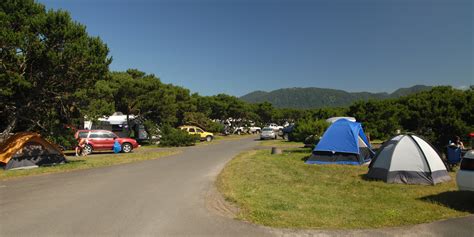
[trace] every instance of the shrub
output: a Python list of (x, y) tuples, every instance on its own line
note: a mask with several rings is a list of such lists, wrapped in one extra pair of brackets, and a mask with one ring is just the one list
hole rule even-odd
[(162, 134), (161, 140), (160, 141), (160, 145), (165, 146), (190, 146), (195, 144), (196, 140), (200, 139), (199, 138), (198, 136), (188, 134), (188, 133), (179, 129), (174, 128), (169, 125), (164, 125), (161, 130)]
[(216, 122), (212, 122), (212, 121), (206, 126), (205, 130), (208, 132), (217, 133), (222, 133), (224, 129), (224, 125), (220, 123)]
[(223, 131), (224, 127), (221, 123), (214, 122), (208, 118), (205, 114), (198, 112), (185, 112), (184, 114), (183, 125), (192, 125), (197, 126), (208, 132), (217, 133), (219, 133)]
[(298, 121), (297, 121), (293, 130), (294, 131), (289, 134), (289, 141), (305, 142), (305, 139), (309, 137), (309, 136), (313, 136), (314, 143), (320, 136), (321, 136), (328, 127), (330, 125), (324, 120), (303, 119)]
[(64, 127), (59, 127), (61, 128), (54, 129), (54, 131), (49, 134), (42, 134), (44, 138), (50, 142), (55, 144), (56, 145), (60, 148), (65, 150), (72, 149), (77, 145), (77, 141), (74, 137), (74, 133), (75, 133), (72, 129)]

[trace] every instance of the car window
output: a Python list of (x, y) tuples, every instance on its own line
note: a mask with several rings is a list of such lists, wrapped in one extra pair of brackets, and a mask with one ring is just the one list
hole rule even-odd
[(187, 131), (191, 132), (195, 132), (195, 129), (193, 128), (189, 128), (189, 130)]
[(87, 136), (89, 132), (79, 132), (78, 137), (81, 138), (87, 138)]
[(463, 158), (460, 166), (460, 170), (467, 170), (474, 171), (474, 159), (464, 158)]
[(104, 137), (107, 138), (113, 138), (117, 137), (114, 133), (110, 132), (111, 133), (104, 133)]
[(92, 132), (89, 137), (90, 138), (107, 138), (107, 135), (103, 133), (96, 132)]
[(203, 133), (203, 130), (202, 130), (198, 128), (195, 130), (199, 133)]

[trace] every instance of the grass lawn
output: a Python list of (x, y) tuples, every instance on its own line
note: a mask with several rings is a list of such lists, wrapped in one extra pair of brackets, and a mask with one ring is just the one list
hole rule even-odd
[(277, 140), (264, 140), (260, 141), (260, 145), (263, 146), (269, 146), (286, 148), (291, 147), (295, 147), (295, 148), (299, 147), (303, 147), (305, 145), (301, 142), (295, 142), (279, 139), (275, 139)]
[[(209, 145), (216, 144), (217, 142), (229, 140), (236, 140), (254, 136), (256, 135), (248, 134), (244, 134), (246, 135), (230, 135), (226, 136), (220, 135), (215, 135), (213, 141), (209, 142), (203, 141), (197, 141), (195, 145), (197, 146), (204, 145)], [(164, 147), (159, 145), (153, 144), (146, 144), (141, 147), (141, 149), (159, 148), (163, 148)]]
[(121, 153), (117, 154), (111, 153), (97, 153), (84, 157), (78, 157), (68, 156), (67, 159), (69, 162), (65, 164), (48, 167), (42, 167), (26, 170), (7, 170), (0, 169), (0, 180), (11, 178), (27, 176), (71, 171), (74, 170), (86, 169), (127, 163), (146, 160), (154, 159), (179, 153), (179, 150), (171, 150), (167, 150), (152, 152), (134, 152), (126, 154)]
[(218, 177), (217, 185), (219, 190), (227, 200), (237, 205), (240, 209), (236, 218), (267, 226), (293, 228), (313, 228), (336, 229), (373, 228), (397, 226), (422, 223), (447, 218), (464, 216), (474, 212), (474, 192), (459, 192), (454, 181), (433, 186), (428, 186), (393, 184), (388, 184), (381, 181), (371, 181), (363, 179), (363, 175), (367, 173), (368, 167), (333, 165), (305, 165), (303, 159), (311, 153), (309, 149), (293, 148), (285, 151), (282, 155), (270, 155), (270, 150), (248, 151), (231, 160)]

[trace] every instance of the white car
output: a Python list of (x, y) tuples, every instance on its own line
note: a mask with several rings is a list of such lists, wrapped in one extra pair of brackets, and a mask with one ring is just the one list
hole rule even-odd
[(249, 128), (249, 132), (253, 134), (257, 133), (261, 133), (261, 129), (260, 127), (252, 126), (250, 127)]
[(474, 150), (469, 150), (464, 156), (461, 162), (460, 169), (457, 173), (457, 183), (459, 190), (470, 191), (474, 191)]
[(278, 131), (283, 129), (283, 126), (280, 126), (274, 123), (271, 123), (266, 127), (271, 128), (275, 131)]
[(260, 138), (261, 140), (270, 139), (277, 139), (277, 134), (273, 129), (269, 127), (265, 127), (264, 129), (263, 127), (261, 134), (260, 133)]

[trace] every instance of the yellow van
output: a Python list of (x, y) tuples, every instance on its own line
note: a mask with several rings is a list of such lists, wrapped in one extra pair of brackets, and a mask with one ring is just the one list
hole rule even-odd
[(214, 136), (214, 134), (209, 132), (207, 132), (200, 128), (196, 126), (183, 125), (185, 126), (180, 126), (179, 129), (180, 129), (187, 132), (192, 135), (194, 135), (196, 134), (200, 136), (200, 140), (209, 142), (213, 140)]

